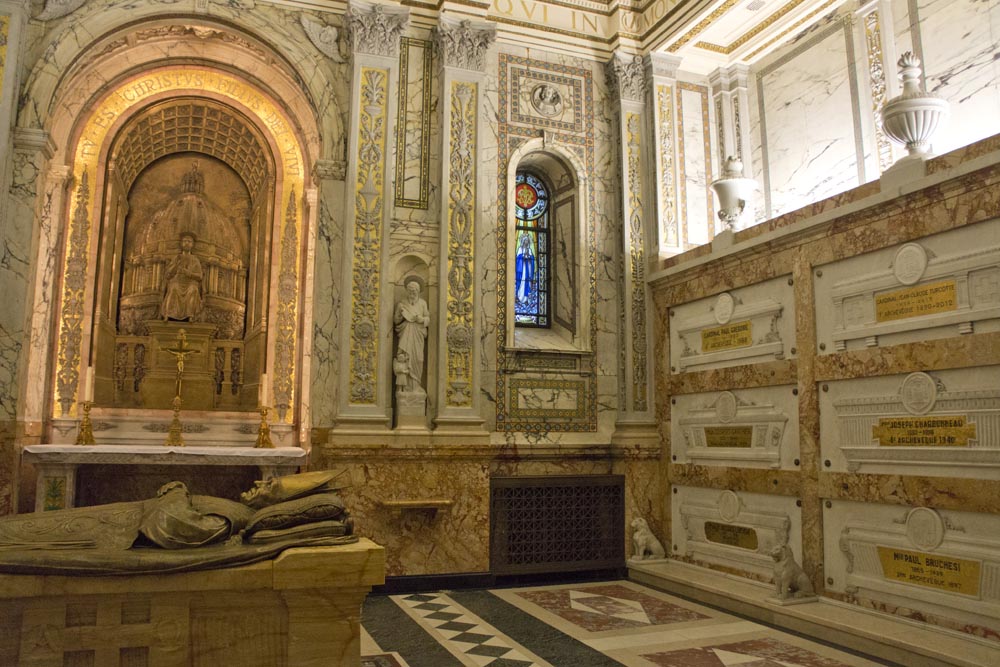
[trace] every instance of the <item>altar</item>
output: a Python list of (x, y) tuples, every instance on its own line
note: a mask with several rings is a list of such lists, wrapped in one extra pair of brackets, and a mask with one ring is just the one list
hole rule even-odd
[(147, 665), (151, 667), (217, 667), (224, 664), (245, 667), (358, 667), (360, 663), (360, 619), (362, 603), (372, 586), (384, 583), (385, 555), (382, 547), (364, 538), (344, 546), (291, 548), (271, 560), (240, 567), (174, 574), (85, 577), (0, 574), (0, 664), (27, 667), (74, 665)]

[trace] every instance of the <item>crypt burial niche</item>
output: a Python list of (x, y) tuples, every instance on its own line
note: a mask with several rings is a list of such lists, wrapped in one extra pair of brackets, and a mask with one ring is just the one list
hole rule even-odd
[(99, 266), (98, 280), (111, 283), (97, 292), (113, 297), (98, 308), (108, 316), (99, 320), (95, 338), (95, 399), (99, 406), (169, 409), (174, 392), (176, 360), (164, 352), (182, 328), (197, 352), (184, 364), (184, 408), (190, 410), (252, 410), (257, 406), (259, 379), (264, 369), (266, 292), (267, 231), (262, 232), (271, 211), (268, 182), (274, 171), (263, 147), (263, 140), (245, 117), (225, 105), (204, 100), (186, 99), (157, 104), (139, 113), (121, 130), (111, 152), (117, 178), (108, 179), (109, 201), (126, 200), (123, 220), (107, 220), (112, 250), (98, 264), (116, 262), (116, 266)]

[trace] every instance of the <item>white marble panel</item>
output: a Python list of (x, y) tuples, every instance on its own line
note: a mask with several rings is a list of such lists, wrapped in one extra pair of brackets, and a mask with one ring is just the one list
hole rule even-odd
[(777, 386), (718, 392), (711, 392), (672, 396), (676, 402), (672, 408), (671, 431), (672, 460), (680, 463), (751, 468), (796, 469), (799, 453), (797, 414), (797, 401), (792, 386)]
[(1000, 220), (992, 220), (829, 264), (818, 268), (814, 282), (819, 352), (826, 353), (1000, 330)]
[(848, 45), (843, 27), (836, 26), (821, 37), (805, 43), (759, 73), (757, 79), (759, 107), (762, 119), (766, 177), (770, 193), (770, 215), (777, 216), (859, 185), (858, 161), (852, 96), (849, 75)]
[(794, 300), (793, 289), (788, 276), (778, 278), (730, 291), (681, 305), (670, 309), (670, 358), (671, 372), (681, 372), (763, 362), (795, 357), (794, 342)]
[(714, 217), (711, 211), (708, 171), (711, 167), (709, 106), (706, 87), (686, 83), (678, 86), (679, 94), (679, 113), (681, 148), (681, 175), (683, 228), (686, 232), (686, 242), (690, 245), (706, 244), (714, 235)]
[(874, 601), (880, 607), (909, 610), (923, 618), (949, 619), (953, 625), (978, 634), (985, 630), (995, 635), (1000, 629), (1000, 516), (848, 501), (831, 501), (823, 512), (825, 563), (828, 590)]
[(801, 562), (801, 512), (794, 497), (776, 496), (694, 487), (676, 486), (672, 504), (672, 534), (673, 555), (682, 556), (691, 561), (720, 566), (743, 572), (755, 578), (767, 580), (773, 576), (773, 561), (769, 553), (776, 546), (787, 544), (791, 549), (797, 562)]
[(1000, 31), (1000, 3), (977, 0), (916, 0), (917, 12), (920, 22), (920, 39), (922, 47), (927, 90), (942, 96), (950, 102), (950, 119), (934, 139), (933, 148), (935, 153), (944, 153), (1000, 132), (1000, 48), (998, 38)]
[(856, 379), (824, 383), (820, 396), (821, 428), (821, 448), (826, 470), (870, 473), (982, 478), (996, 478), (1000, 471), (1000, 365), (958, 370), (948, 370)]

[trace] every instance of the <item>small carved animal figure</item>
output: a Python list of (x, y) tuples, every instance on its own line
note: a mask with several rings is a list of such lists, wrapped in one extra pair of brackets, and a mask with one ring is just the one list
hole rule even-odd
[(665, 554), (664, 548), (660, 542), (653, 534), (650, 529), (646, 520), (640, 517), (635, 517), (631, 523), (631, 527), (635, 529), (633, 536), (634, 550), (633, 559), (638, 560), (664, 558)]
[(798, 598), (814, 596), (815, 592), (810, 580), (799, 564), (795, 561), (790, 547), (786, 544), (781, 544), (771, 550), (770, 555), (775, 562), (774, 571), (775, 594), (778, 599)]

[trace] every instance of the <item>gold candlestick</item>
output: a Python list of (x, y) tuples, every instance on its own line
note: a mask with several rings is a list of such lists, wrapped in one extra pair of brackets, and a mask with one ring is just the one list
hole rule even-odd
[(261, 417), (255, 448), (275, 448), (270, 437), (270, 429), (267, 419), (268, 407), (262, 405), (259, 410)]
[(96, 444), (93, 432), (93, 428), (90, 415), (92, 405), (92, 401), (84, 401), (79, 404), (82, 406), (83, 415), (79, 425), (78, 433), (75, 444), (78, 445), (94, 445)]
[(177, 336), (177, 345), (172, 348), (160, 348), (161, 351), (169, 353), (177, 359), (177, 372), (175, 386), (175, 396), (172, 402), (173, 410), (173, 417), (164, 446), (184, 446), (183, 429), (179, 416), (182, 403), (181, 394), (183, 370), (186, 358), (191, 355), (200, 353), (200, 350), (191, 349), (187, 344), (185, 329), (179, 329)]

